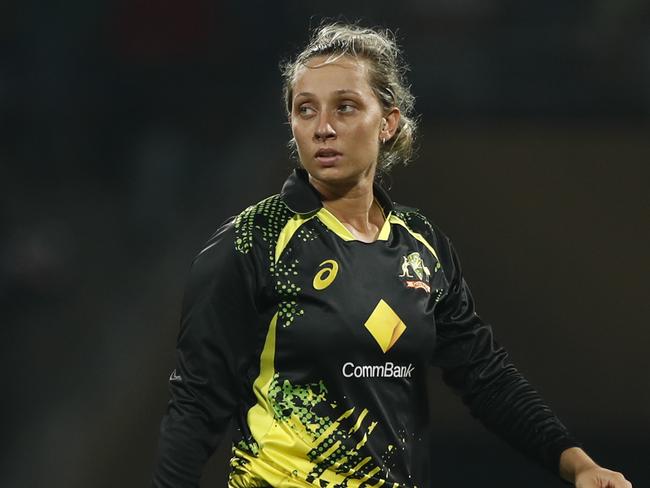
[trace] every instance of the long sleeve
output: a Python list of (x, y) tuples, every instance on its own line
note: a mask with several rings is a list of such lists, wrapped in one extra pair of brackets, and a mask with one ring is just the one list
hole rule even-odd
[(193, 263), (183, 305), (180, 332), (178, 338), (176, 367), (170, 378), (171, 401), (161, 424), (158, 452), (153, 477), (153, 487), (198, 487), (203, 467), (216, 448), (241, 398), (240, 381), (248, 357), (246, 340), (255, 321), (256, 313), (254, 294), (254, 265), (250, 257), (235, 250), (232, 220), (219, 229)]
[(477, 315), (471, 293), (463, 277), (458, 257), (448, 239), (443, 238), (439, 248), (442, 265), (449, 284), (448, 293), (441, 300), (436, 318), (437, 340), (433, 363), (442, 369), (444, 382), (458, 393), (473, 415), (479, 419), (485, 426), (522, 452), (538, 462), (557, 475), (560, 455), (564, 449), (579, 445), (545, 403), (537, 392), (512, 364), (505, 349), (494, 340), (492, 328)]

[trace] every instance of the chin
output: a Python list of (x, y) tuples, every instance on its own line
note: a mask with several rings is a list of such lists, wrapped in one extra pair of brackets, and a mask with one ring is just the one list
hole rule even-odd
[(314, 165), (307, 166), (304, 166), (307, 171), (313, 178), (326, 183), (344, 183), (355, 179), (354, 175), (339, 166), (330, 166), (326, 167)]
[(331, 166), (324, 166), (318, 161), (310, 161), (306, 164), (302, 163), (303, 168), (309, 173), (311, 177), (323, 183), (334, 185), (343, 185), (347, 186), (356, 184), (363, 180), (367, 173), (360, 167), (348, 164), (344, 161), (340, 161), (336, 164)]

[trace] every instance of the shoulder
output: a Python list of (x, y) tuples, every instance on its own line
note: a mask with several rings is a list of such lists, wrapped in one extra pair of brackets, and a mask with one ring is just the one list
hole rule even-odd
[(259, 252), (264, 255), (266, 250), (273, 249), (284, 226), (295, 214), (289, 209), (280, 196), (276, 194), (268, 197), (255, 204), (248, 207), (236, 215), (229, 218), (222, 223), (207, 241), (194, 260), (194, 264), (201, 263), (210, 263), (221, 258), (255, 254)]
[(247, 208), (234, 218), (232, 223), (235, 247), (240, 253), (246, 254), (257, 245), (266, 248), (274, 248), (280, 234), (287, 223), (295, 214), (285, 203), (280, 194), (275, 194)]
[(394, 204), (393, 214), (404, 222), (410, 230), (423, 236), (433, 247), (438, 248), (448, 240), (447, 236), (434, 224), (417, 208), (405, 206), (400, 204)]
[(255, 270), (264, 266), (275, 246), (282, 229), (294, 214), (285, 204), (279, 195), (273, 195), (257, 203), (248, 207), (236, 215), (230, 217), (220, 224), (193, 259), (191, 270), (191, 282), (200, 287), (216, 279), (222, 280), (228, 276), (235, 277), (243, 275), (256, 274)]
[(419, 209), (395, 203), (394, 206), (393, 214), (398, 218), (408, 227), (411, 232), (416, 233), (423, 237), (432, 248), (433, 248), (443, 270), (448, 279), (450, 278), (450, 271), (455, 268), (453, 247), (449, 238), (440, 228), (422, 213)]

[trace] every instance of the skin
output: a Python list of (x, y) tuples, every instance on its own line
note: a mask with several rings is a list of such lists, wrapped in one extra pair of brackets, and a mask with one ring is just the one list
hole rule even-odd
[(622, 473), (613, 471), (602, 467), (596, 463), (580, 448), (575, 447), (564, 450), (560, 458), (560, 474), (562, 478), (572, 483), (578, 488), (632, 488), (632, 484), (626, 479)]
[[(309, 174), (311, 184), (317, 189), (323, 198), (323, 205), (340, 220), (359, 241), (374, 242), (384, 222), (384, 217), (378, 205), (374, 204), (373, 185), (381, 139), (388, 141), (395, 135), (400, 115), (399, 109), (384, 110), (369, 84), (367, 61), (345, 56), (334, 62), (326, 63), (326, 57), (321, 56), (313, 58), (298, 71), (293, 88), (292, 110), (289, 118), (301, 163)], [(315, 156), (318, 149), (333, 149), (342, 154), (333, 161), (322, 162)]]
[[(289, 120), (301, 163), (309, 174), (310, 183), (321, 193), (324, 206), (348, 228), (356, 239), (365, 242), (374, 242), (385, 220), (378, 205), (374, 204), (373, 185), (381, 140), (389, 141), (396, 133), (400, 116), (399, 108), (384, 110), (369, 84), (367, 61), (346, 56), (328, 64), (325, 56), (313, 58), (297, 72), (293, 89), (292, 109)], [(559, 470), (561, 477), (579, 488), (632, 488), (632, 484), (620, 473), (600, 467), (580, 447), (565, 449), (561, 456)], [(323, 148), (333, 149), (342, 154), (333, 161), (321, 161), (316, 156), (317, 151)]]

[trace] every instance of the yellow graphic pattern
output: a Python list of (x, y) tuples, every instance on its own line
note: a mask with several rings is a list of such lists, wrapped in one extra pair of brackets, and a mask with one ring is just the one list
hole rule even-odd
[[(260, 360), (260, 374), (252, 386), (258, 402), (249, 410), (247, 420), (253, 438), (233, 446), (228, 488), (275, 487), (291, 488), (304, 487), (351, 488), (389, 486), (396, 484), (386, 484), (387, 468), (385, 464), (377, 465), (368, 454), (365, 447), (378, 423), (370, 418), (369, 409), (354, 407), (343, 410), (327, 398), (327, 387), (321, 382), (303, 385), (293, 384), (286, 379), (282, 380), (274, 367), (275, 346), (278, 320), (277, 313), (270, 323)], [(386, 463), (395, 451), (394, 445), (387, 445), (381, 462)]]
[[(274, 413), (266, 417), (272, 423), (261, 422), (256, 426), (254, 435), (266, 430), (252, 451), (244, 445), (234, 446), (229, 483), (230, 488), (247, 488), (256, 486), (293, 487), (317, 486), (335, 488), (339, 487), (354, 488), (368, 485), (369, 479), (377, 487), (385, 484), (386, 480), (373, 478), (386, 468), (376, 465), (370, 456), (363, 454), (365, 446), (377, 425), (376, 421), (370, 421), (367, 408), (360, 411), (355, 407), (342, 411), (333, 421), (330, 417), (316, 414), (315, 409), (327, 405), (326, 389), (322, 383), (307, 385), (292, 385), (286, 380), (280, 382), (277, 372), (269, 389), (269, 397), (263, 406), (258, 404), (260, 410), (270, 407)], [(385, 462), (393, 454), (394, 446), (390, 445), (382, 458)]]
[(406, 329), (406, 325), (387, 303), (381, 299), (370, 316), (365, 323), (365, 326), (375, 339), (384, 353), (391, 349)]

